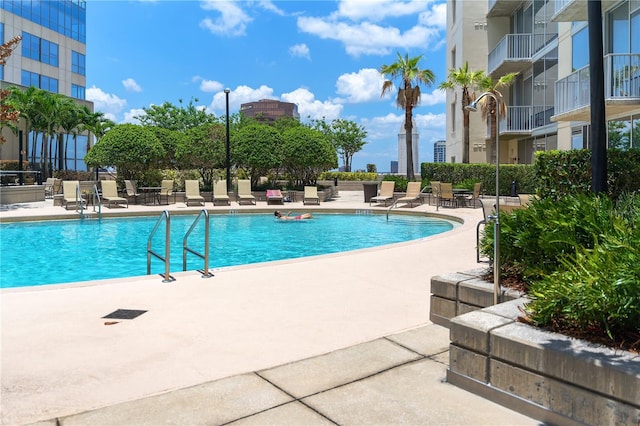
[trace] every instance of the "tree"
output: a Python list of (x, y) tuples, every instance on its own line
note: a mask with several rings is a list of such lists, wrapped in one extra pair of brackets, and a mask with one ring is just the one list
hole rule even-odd
[(479, 82), (485, 77), (484, 71), (477, 71), (469, 70), (469, 65), (466, 61), (464, 66), (457, 69), (450, 69), (448, 74), (447, 81), (440, 83), (439, 88), (444, 91), (449, 90), (453, 90), (460, 88), (462, 92), (461, 100), (461, 104), (463, 120), (463, 144), (462, 163), (469, 163), (469, 126), (469, 112), (465, 107), (475, 100), (475, 94), (474, 90), (478, 87)]
[(282, 163), (282, 134), (272, 126), (265, 124), (256, 123), (241, 128), (234, 136), (232, 141), (234, 160), (238, 167), (246, 169), (251, 179), (252, 188), (256, 186), (261, 176), (267, 175), (270, 170), (279, 168)]
[(62, 103), (63, 96), (61, 95), (42, 90), (36, 94), (34, 101), (34, 107), (36, 111), (34, 123), (34, 127), (42, 133), (42, 144), (40, 160), (40, 168), (42, 172), (42, 179), (48, 179), (52, 166), (49, 155), (52, 136), (54, 137), (60, 124), (59, 117), (59, 113)]
[(191, 128), (206, 124), (210, 124), (219, 120), (214, 115), (207, 113), (205, 108), (196, 106), (193, 102), (198, 102), (197, 98), (192, 98), (186, 106), (182, 106), (182, 100), (179, 100), (179, 106), (176, 106), (169, 102), (165, 102), (161, 105), (153, 105), (147, 108), (142, 108), (147, 113), (135, 117), (143, 125), (161, 127), (171, 130), (184, 131)]
[(490, 137), (486, 140), (487, 146), (487, 162), (493, 164), (499, 161), (499, 153), (496, 152), (495, 141), (498, 134), (498, 127), (496, 111), (499, 112), (500, 117), (505, 118), (507, 111), (507, 107), (502, 94), (499, 89), (508, 87), (519, 73), (509, 73), (504, 75), (494, 82), (490, 75), (484, 75), (478, 85), (480, 90), (492, 93), (495, 97), (497, 101), (497, 106), (495, 100), (490, 96), (486, 96), (479, 101), (483, 120), (490, 119)]
[(365, 140), (367, 133), (363, 126), (358, 126), (355, 122), (343, 119), (338, 119), (331, 122), (331, 131), (332, 141), (343, 161), (345, 171), (350, 172), (351, 170), (353, 155), (361, 150), (363, 146), (367, 143)]
[(218, 123), (210, 123), (189, 129), (185, 132), (185, 136), (176, 147), (176, 156), (179, 166), (184, 169), (189, 168), (196, 168), (202, 177), (205, 188), (212, 188), (216, 169), (225, 167), (226, 157), (226, 129), (224, 124)]
[(295, 186), (311, 185), (315, 185), (319, 174), (337, 167), (338, 163), (336, 149), (326, 135), (319, 131), (303, 126), (288, 129), (283, 135), (284, 141), (282, 148), (283, 156), (283, 164), (292, 181)]
[(59, 121), (60, 127), (58, 137), (58, 149), (56, 153), (57, 163), (57, 170), (66, 170), (66, 160), (68, 145), (68, 141), (70, 136), (76, 137), (82, 123), (84, 116), (81, 109), (69, 98), (64, 98), (61, 102), (61, 107), (59, 111)]
[(85, 161), (90, 167), (115, 166), (118, 170), (118, 178), (140, 180), (144, 177), (145, 172), (153, 168), (159, 159), (163, 158), (165, 154), (162, 144), (150, 129), (142, 126), (131, 124), (121, 124), (115, 126), (104, 135), (92, 148), (85, 157)]
[[(0, 89), (0, 144), (4, 143), (6, 139), (2, 136), (1, 132), (4, 127), (8, 127), (13, 131), (17, 130), (13, 123), (17, 121), (19, 116), (19, 111), (7, 100), (11, 94), (11, 91), (7, 89)], [(8, 58), (21, 40), (22, 36), (19, 35), (0, 45), (0, 66), (4, 67)]]
[[(423, 55), (411, 58), (406, 53), (404, 58), (397, 52), (398, 59), (397, 62), (387, 65), (382, 65), (381, 72), (384, 76), (388, 75), (392, 79), (401, 79), (401, 86), (398, 90), (396, 101), (397, 105), (404, 110), (405, 114), (404, 127), (406, 132), (407, 172), (407, 177), (410, 181), (415, 180), (415, 174), (413, 164), (412, 136), (413, 120), (413, 108), (419, 105), (421, 99), (420, 84), (431, 85), (435, 82), (435, 76), (431, 70), (425, 69), (420, 69), (418, 65)], [(385, 80), (382, 89), (381, 95), (382, 97), (394, 87), (392, 80)]]

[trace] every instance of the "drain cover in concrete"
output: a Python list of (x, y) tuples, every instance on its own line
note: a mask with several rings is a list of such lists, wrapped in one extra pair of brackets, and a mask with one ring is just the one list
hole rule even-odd
[(119, 309), (101, 318), (108, 319), (134, 319), (148, 311), (144, 310), (137, 310), (123, 309)]

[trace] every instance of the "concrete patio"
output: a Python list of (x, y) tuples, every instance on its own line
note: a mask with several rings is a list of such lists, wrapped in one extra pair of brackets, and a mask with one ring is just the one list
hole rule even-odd
[[(397, 210), (453, 216), (464, 222), (447, 233), (410, 242), (352, 252), (215, 270), (215, 278), (203, 280), (197, 272), (175, 272), (176, 282), (166, 283), (156, 275), (82, 283), (2, 290), (1, 309), (2, 424), (229, 424), (538, 424), (533, 420), (446, 383), (449, 341), (448, 330), (429, 322), (430, 277), (475, 268), (475, 225), (483, 216), (480, 208), (439, 208), (425, 204)], [(369, 207), (360, 191), (341, 191), (337, 198), (313, 207), (291, 202), (281, 209), (296, 211), (358, 210), (386, 211), (383, 207)], [(78, 216), (48, 201), (0, 207), (0, 219)], [(166, 206), (132, 206), (128, 209), (102, 209), (106, 213), (144, 214), (152, 211), (197, 212), (200, 208), (177, 203)], [(225, 212), (232, 210), (272, 213), (275, 207), (259, 201), (256, 206), (206, 206), (207, 210)], [(147, 312), (132, 320), (107, 320), (102, 317), (118, 309), (139, 309)]]

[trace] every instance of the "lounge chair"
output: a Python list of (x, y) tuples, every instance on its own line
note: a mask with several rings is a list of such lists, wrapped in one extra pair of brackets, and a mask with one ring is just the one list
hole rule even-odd
[(417, 201), (421, 201), (421, 194), (420, 196), (421, 188), (421, 182), (408, 182), (405, 196), (400, 198), (396, 200), (395, 204), (406, 203), (410, 204), (411, 208), (413, 206), (413, 202)]
[(225, 205), (230, 205), (230, 199), (228, 195), (227, 188), (227, 180), (220, 180), (216, 182), (215, 181), (213, 190), (212, 201), (215, 207), (217, 202), (221, 202), (227, 204)]
[(141, 194), (137, 192), (139, 191), (137, 189), (136, 182), (131, 180), (125, 180), (125, 186), (126, 194), (129, 198), (133, 197), (135, 203), (136, 201), (137, 203), (137, 199)]
[(125, 203), (128, 209), (128, 201), (126, 198), (118, 196), (117, 186), (116, 181), (112, 180), (101, 180), (102, 195), (102, 199), (107, 203), (107, 207), (111, 208), (111, 204), (115, 204), (117, 205)]
[(275, 203), (280, 204), (284, 204), (284, 198), (281, 192), (281, 190), (277, 189), (268, 189), (266, 192), (266, 200), (267, 204)]
[(247, 179), (238, 180), (238, 203), (241, 204), (244, 202), (248, 202), (255, 205), (256, 203), (255, 197), (251, 194), (251, 181)]
[(315, 204), (319, 205), (320, 203), (319, 197), (317, 191), (317, 187), (315, 186), (305, 186), (304, 189), (303, 203), (304, 205), (309, 204)]
[(386, 207), (388, 201), (393, 200), (394, 194), (395, 185), (395, 181), (382, 181), (381, 183), (379, 195), (375, 196), (370, 199), (370, 207), (373, 202), (377, 203), (381, 203), (383, 202)]
[(86, 205), (86, 201), (83, 199), (81, 194), (79, 190), (79, 181), (75, 180), (76, 181), (63, 181), (63, 189), (62, 206), (68, 211), (69, 204), (73, 204), (77, 208), (79, 204), (83, 206)]
[(188, 206), (190, 202), (197, 202), (203, 205), (205, 204), (204, 197), (200, 196), (199, 184), (199, 180), (185, 180), (185, 202)]
[(45, 194), (45, 198), (52, 198), (53, 196), (53, 186), (55, 182), (56, 179), (52, 177), (53, 178), (47, 178), (46, 182), (44, 183), (45, 189), (44, 187)]
[[(159, 193), (158, 194), (159, 202), (161, 205), (163, 197), (164, 198), (166, 198), (166, 203), (168, 206), (169, 202), (169, 198), (173, 193), (174, 180), (162, 180), (161, 183), (161, 188)], [(175, 202), (175, 198), (174, 196), (174, 200)]]

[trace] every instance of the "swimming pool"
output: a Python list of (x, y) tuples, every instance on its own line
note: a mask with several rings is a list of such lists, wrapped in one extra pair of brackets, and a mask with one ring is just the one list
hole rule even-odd
[[(147, 262), (146, 258), (147, 240), (158, 219), (157, 217), (115, 218), (96, 220), (51, 221), (28, 223), (9, 223), (0, 225), (0, 288), (17, 287), (145, 275)], [(392, 215), (387, 220), (385, 215), (345, 214), (316, 214), (312, 220), (276, 221), (272, 214), (210, 215), (210, 268), (216, 268), (340, 252), (423, 238), (450, 230), (454, 225), (449, 221), (424, 217)], [(196, 216), (171, 216), (171, 272), (182, 271), (182, 248), (183, 238)], [(189, 246), (198, 251), (204, 251), (204, 221), (200, 220), (189, 240)], [(161, 227), (151, 243), (155, 252), (164, 253), (165, 230)], [(203, 260), (189, 253), (187, 271), (203, 268)], [(162, 261), (152, 259), (152, 274), (164, 273)]]

